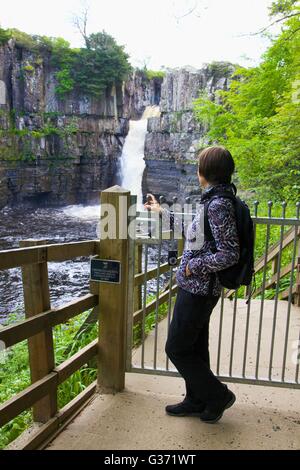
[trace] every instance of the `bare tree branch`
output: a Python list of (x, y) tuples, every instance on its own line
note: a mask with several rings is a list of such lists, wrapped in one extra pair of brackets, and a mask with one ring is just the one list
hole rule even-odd
[(197, 8), (197, 4), (187, 12), (182, 15), (178, 16), (174, 15), (177, 20), (183, 19), (183, 18), (188, 16), (193, 13), (196, 9)]
[(271, 23), (266, 27), (257, 32), (253, 33), (249, 33), (237, 36), (240, 37), (246, 37), (259, 35), (264, 33), (265, 32), (270, 28), (276, 24), (293, 17), (300, 16), (300, 12), (296, 12), (298, 13), (294, 13), (286, 15), (285, 16), (278, 19)]
[(87, 47), (89, 47), (89, 38), (87, 30), (88, 22), (88, 18), (89, 14), (90, 6), (88, 3), (84, 3), (82, 9), (81, 13), (78, 15), (74, 15), (73, 18), (72, 22), (75, 27), (79, 32), (83, 38)]
[(294, 13), (286, 15), (285, 16), (278, 19), (273, 22), (268, 26), (264, 28), (258, 32), (256, 33), (252, 33), (252, 35), (256, 35), (261, 34), (268, 30), (268, 29), (276, 24), (277, 24), (283, 21), (293, 17), (298, 16), (300, 15), (300, 12), (296, 12), (298, 13)]
[(178, 16), (174, 14), (174, 17), (176, 20), (178, 24), (180, 20), (194, 13), (196, 17), (200, 18), (200, 15), (195, 13), (199, 5), (199, 0), (195, 0), (195, 2), (194, 6), (190, 8), (187, 12), (183, 14)]

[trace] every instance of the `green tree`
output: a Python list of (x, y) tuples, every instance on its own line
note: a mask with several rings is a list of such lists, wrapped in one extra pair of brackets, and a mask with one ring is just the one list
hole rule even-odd
[(124, 47), (117, 44), (114, 38), (103, 31), (103, 32), (90, 35), (88, 43), (90, 47), (81, 49), (75, 60), (71, 76), (74, 80), (75, 87), (81, 92), (97, 96), (102, 94), (106, 88), (116, 83), (122, 82), (127, 77), (131, 70), (131, 67), (128, 61), (129, 57), (124, 50)]
[(81, 93), (87, 94), (99, 97), (104, 93), (107, 88), (126, 79), (132, 69), (129, 61), (129, 57), (123, 46), (118, 45), (115, 39), (104, 31), (92, 34), (86, 37), (86, 47), (79, 49), (71, 48), (69, 43), (62, 38), (57, 38), (35, 35), (31, 36), (16, 29), (5, 30), (0, 28), (0, 45), (6, 43), (10, 38), (14, 39), (18, 47), (22, 47), (34, 52), (40, 56), (48, 58), (51, 66), (56, 70), (56, 77), (58, 84), (56, 88), (57, 93), (62, 99), (67, 94), (75, 90)]
[[(207, 125), (208, 137), (212, 143), (219, 143), (227, 146), (233, 153), (236, 159), (239, 179), (245, 189), (255, 189), (260, 195), (277, 199), (285, 198), (294, 200), (300, 198), (300, 41), (300, 24), (299, 9), (295, 2), (278, 2), (278, 11), (289, 4), (291, 15), (284, 23), (280, 36), (273, 40), (272, 44), (264, 55), (260, 65), (250, 69), (238, 68), (233, 75), (229, 92), (219, 92), (214, 103), (203, 94), (195, 103), (195, 114), (198, 120)], [(286, 15), (286, 10), (282, 11)]]

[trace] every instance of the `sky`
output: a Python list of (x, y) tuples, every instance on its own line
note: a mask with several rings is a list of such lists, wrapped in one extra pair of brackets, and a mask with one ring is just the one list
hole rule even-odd
[(189, 65), (199, 69), (203, 64), (215, 61), (228, 61), (242, 65), (251, 66), (257, 64), (269, 43), (268, 39), (259, 35), (250, 35), (269, 25), (268, 9), (273, 0), (50, 0), (0, 0), (0, 25), (4, 28), (14, 27), (31, 34), (63, 37), (75, 47), (83, 46), (82, 38), (74, 26), (72, 19), (75, 14), (80, 14), (84, 5), (89, 4), (88, 33), (104, 30), (115, 38), (119, 44), (123, 44), (133, 66), (159, 70), (164, 67), (171, 68)]

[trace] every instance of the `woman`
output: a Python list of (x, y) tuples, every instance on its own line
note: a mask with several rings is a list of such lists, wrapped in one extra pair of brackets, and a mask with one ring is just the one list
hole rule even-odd
[[(225, 410), (232, 406), (236, 399), (234, 394), (216, 378), (210, 368), (209, 349), (209, 323), (211, 314), (220, 297), (222, 288), (215, 273), (236, 264), (239, 258), (239, 242), (235, 217), (234, 202), (229, 198), (221, 196), (210, 201), (207, 214), (209, 225), (214, 241), (205, 241), (199, 251), (190, 250), (186, 243), (181, 263), (176, 275), (178, 290), (173, 316), (169, 331), (165, 349), (166, 353), (184, 379), (186, 387), (186, 395), (183, 402), (173, 405), (168, 405), (165, 410), (169, 415), (178, 416), (199, 416), (202, 421), (209, 423), (214, 423), (220, 420)], [(199, 181), (203, 191), (201, 199), (203, 203), (214, 195), (228, 191), (235, 194), (236, 190), (231, 181), (235, 167), (233, 158), (229, 151), (222, 147), (213, 146), (204, 150), (199, 154), (198, 175)], [(162, 209), (154, 196), (150, 195), (151, 197), (145, 205), (145, 209), (162, 213), (163, 218), (171, 215), (166, 209)], [(197, 214), (187, 231), (187, 240), (195, 233), (201, 217)]]

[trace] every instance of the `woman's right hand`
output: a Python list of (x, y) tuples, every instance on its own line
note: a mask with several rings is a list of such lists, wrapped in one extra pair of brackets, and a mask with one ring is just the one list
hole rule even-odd
[(147, 197), (147, 201), (144, 205), (144, 208), (147, 210), (160, 213), (161, 211), (161, 207), (159, 203), (156, 199), (154, 195), (150, 194), (148, 194)]

